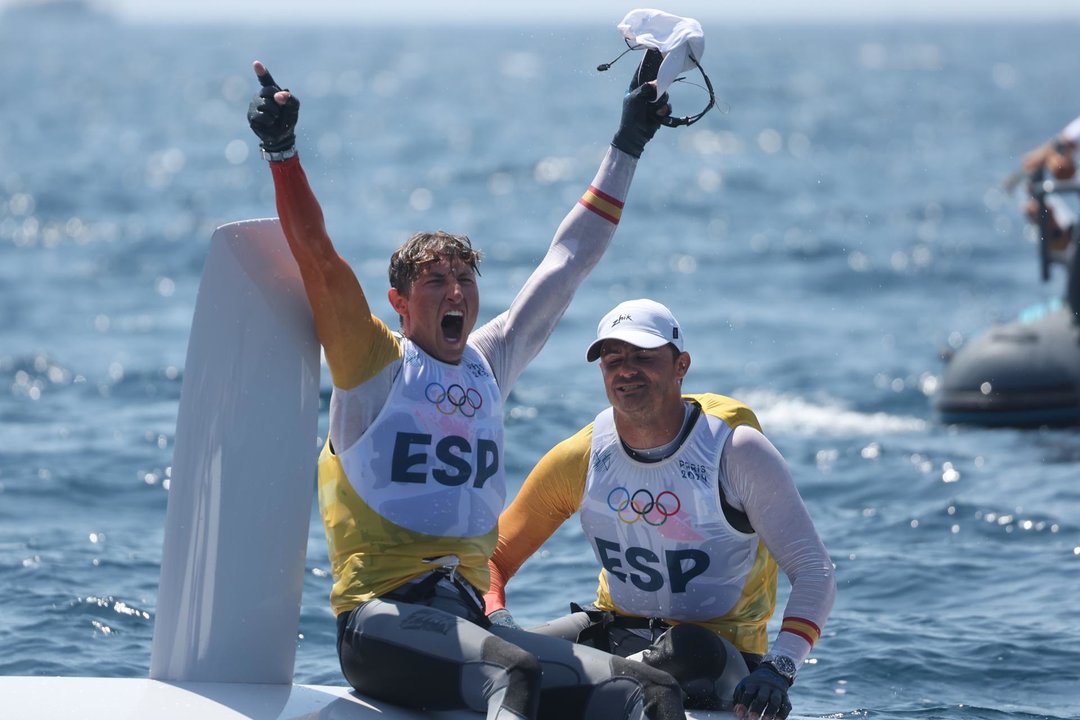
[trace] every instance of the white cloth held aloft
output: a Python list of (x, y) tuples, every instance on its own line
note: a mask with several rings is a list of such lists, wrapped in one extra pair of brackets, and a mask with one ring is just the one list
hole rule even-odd
[(691, 18), (685, 18), (654, 9), (636, 9), (629, 12), (617, 26), (631, 46), (642, 46), (658, 50), (665, 56), (657, 75), (657, 93), (661, 96), (680, 74), (693, 69), (696, 61), (700, 62), (705, 50), (704, 34), (699, 22)]

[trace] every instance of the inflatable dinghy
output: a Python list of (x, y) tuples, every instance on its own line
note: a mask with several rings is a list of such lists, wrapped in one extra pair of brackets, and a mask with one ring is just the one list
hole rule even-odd
[[(1072, 223), (1071, 253), (1066, 262), (1069, 274), (1065, 298), (1029, 308), (1012, 321), (989, 329), (956, 351), (947, 361), (942, 384), (935, 401), (936, 409), (943, 422), (991, 426), (1029, 427), (1080, 424), (1080, 322), (1076, 319), (1080, 308), (1080, 255), (1076, 248), (1080, 238), (1080, 223)], [(1039, 204), (1040, 261), (1043, 281), (1049, 280), (1051, 261), (1047, 201), (1052, 194), (1080, 193), (1080, 185), (1074, 182), (1034, 181), (1029, 190)]]

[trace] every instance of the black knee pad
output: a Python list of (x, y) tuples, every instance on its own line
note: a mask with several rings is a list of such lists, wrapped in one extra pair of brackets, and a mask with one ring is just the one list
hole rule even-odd
[(643, 690), (645, 716), (651, 720), (664, 720), (684, 718), (683, 705), (683, 692), (677, 680), (669, 673), (642, 663), (613, 656), (611, 663), (613, 675), (632, 679), (639, 683)]
[(731, 706), (727, 699), (720, 697), (717, 681), (723, 674), (727, 661), (727, 650), (722, 640), (713, 632), (699, 625), (684, 623), (673, 627), (652, 646), (644, 651), (642, 661), (651, 667), (665, 671), (677, 680), (686, 696), (686, 707), (694, 709), (725, 709)]
[(524, 717), (537, 717), (542, 675), (542, 665), (536, 656), (512, 643), (493, 635), (484, 641), (482, 648), (482, 660), (503, 669), (508, 677), (507, 690), (501, 705)]

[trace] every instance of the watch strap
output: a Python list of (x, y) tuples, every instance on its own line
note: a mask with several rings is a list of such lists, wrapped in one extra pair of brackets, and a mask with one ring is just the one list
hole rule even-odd
[(296, 155), (297, 151), (295, 146), (279, 152), (274, 152), (261, 149), (262, 156), (265, 160), (273, 162), (278, 162), (286, 160)]
[(761, 665), (767, 665), (791, 685), (794, 681), (798, 669), (793, 659), (783, 655), (768, 653), (761, 659)]

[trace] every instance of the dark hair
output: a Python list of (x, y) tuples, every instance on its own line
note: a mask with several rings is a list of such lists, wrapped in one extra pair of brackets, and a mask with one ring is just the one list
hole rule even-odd
[(389, 267), (389, 280), (391, 287), (406, 295), (412, 284), (419, 276), (426, 265), (441, 259), (459, 259), (467, 264), (479, 275), (478, 264), (481, 258), (481, 252), (473, 248), (468, 237), (464, 235), (454, 235), (441, 230), (433, 232), (420, 232), (412, 236), (393, 253)]

